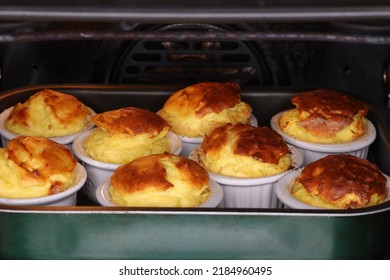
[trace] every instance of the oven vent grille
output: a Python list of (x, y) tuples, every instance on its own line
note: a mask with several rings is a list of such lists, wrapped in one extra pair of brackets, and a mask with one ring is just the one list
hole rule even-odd
[(265, 85), (269, 84), (268, 77), (268, 72), (264, 62), (254, 48), (245, 42), (237, 41), (181, 41), (183, 40), (171, 41), (142, 40), (132, 44), (125, 50), (113, 71), (112, 82), (124, 84), (140, 84), (144, 83), (167, 84), (188, 84), (205, 81), (234, 81), (242, 84), (261, 85)]

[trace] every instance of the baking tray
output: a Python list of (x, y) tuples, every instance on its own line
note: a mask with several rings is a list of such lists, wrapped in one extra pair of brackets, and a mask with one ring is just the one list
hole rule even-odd
[[(95, 205), (79, 193), (78, 204), (74, 207), (22, 207), (0, 206), (0, 258), (5, 259), (385, 259), (390, 257), (390, 202), (365, 209), (340, 211), (318, 210), (262, 209), (211, 209), (133, 208), (119, 207), (114, 209)], [(101, 112), (127, 106), (133, 106), (156, 111), (161, 108), (168, 96), (178, 88), (167, 86), (139, 85), (135, 86), (112, 85), (41, 85), (21, 88), (4, 92), (0, 95), (0, 111), (28, 98), (40, 89), (49, 88), (74, 95), (97, 112)], [(251, 105), (260, 125), (269, 125), (270, 118), (278, 112), (290, 108), (290, 97), (303, 89), (280, 88), (244, 87), (242, 99)], [(369, 151), (369, 158), (386, 174), (390, 174), (390, 110), (385, 105), (372, 102), (368, 99), (364, 100), (370, 111), (368, 117), (376, 127), (378, 136)]]

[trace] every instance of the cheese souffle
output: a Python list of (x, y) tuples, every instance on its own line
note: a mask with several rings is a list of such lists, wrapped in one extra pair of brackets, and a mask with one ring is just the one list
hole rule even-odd
[(34, 198), (46, 196), (59, 193), (71, 187), (75, 181), (77, 161), (73, 156), (69, 149), (47, 138), (41, 137), (18, 136), (9, 141), (7, 148), (0, 148), (0, 197), (5, 198)]
[(367, 106), (361, 102), (350, 96), (338, 91), (327, 89), (320, 89), (316, 90), (303, 92), (291, 98), (291, 103), (297, 107), (286, 111), (281, 115), (279, 122), (280, 129), (287, 134), (294, 137), (299, 140), (316, 143), (326, 144), (350, 142), (360, 137), (366, 133), (367, 129), (367, 121), (365, 117), (368, 112)]
[(51, 138), (71, 135), (79, 132), (90, 124), (90, 121), (93, 111), (75, 97), (71, 95), (48, 89), (44, 89), (31, 96), (28, 100), (23, 103), (17, 103), (12, 109), (4, 122), (4, 127), (9, 131), (18, 135), (46, 137)]
[(384, 201), (388, 194), (387, 179), (377, 166), (365, 159), (362, 159), (355, 156), (344, 154), (330, 155), (313, 162), (304, 167), (301, 173), (295, 182), (291, 190), (292, 195), (296, 198), (306, 203), (320, 208), (339, 209), (361, 208), (376, 205)]
[(112, 202), (119, 206), (148, 207), (197, 207), (206, 201), (211, 196), (210, 181), (207, 171), (198, 163), (189, 159), (172, 154), (164, 153), (164, 154), (145, 156), (122, 165), (116, 170), (111, 177), (111, 184), (109, 188), (109, 192)]
[(241, 100), (241, 90), (238, 84), (231, 82), (222, 83), (218, 82), (204, 82), (191, 85), (172, 94), (165, 103), (162, 109), (156, 113), (162, 117), (171, 125), (173, 132), (179, 135), (187, 137), (202, 137), (208, 133), (216, 127), (229, 123), (235, 124), (238, 123), (249, 123), (252, 109), (249, 105)]
[(130, 161), (138, 157), (153, 154), (157, 154), (166, 152), (170, 152), (171, 146), (167, 135), (170, 130), (170, 125), (162, 118), (155, 113), (143, 109), (132, 107), (127, 107), (119, 109), (105, 112), (94, 116), (91, 120), (96, 124), (97, 128), (93, 129), (83, 142), (83, 147), (86, 154), (91, 158), (98, 161), (119, 164)]
[(270, 176), (282, 173), (288, 170), (292, 164), (291, 154), (287, 145), (280, 135), (273, 130), (267, 127), (256, 127), (245, 124), (226, 124), (215, 129), (205, 136), (198, 152), (200, 163), (209, 171), (227, 176), (249, 178)]

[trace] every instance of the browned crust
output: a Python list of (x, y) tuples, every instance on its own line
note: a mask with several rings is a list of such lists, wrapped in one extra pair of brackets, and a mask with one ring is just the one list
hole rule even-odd
[(63, 124), (71, 123), (84, 118), (89, 114), (88, 108), (75, 97), (71, 95), (62, 93), (52, 90), (44, 89), (31, 96), (27, 102), (23, 103), (19, 103), (15, 105), (8, 118), (7, 117), (7, 122), (21, 124), (27, 127), (28, 125), (28, 120), (30, 117), (30, 110), (28, 106), (34, 99), (38, 98), (43, 97), (45, 102), (58, 121)]
[[(77, 162), (70, 150), (59, 144), (47, 138), (39, 137), (33, 137), (19, 136), (9, 141), (6, 150), (9, 158), (23, 170), (22, 175), (26, 181), (27, 180), (38, 181), (42, 179), (46, 179), (55, 174), (73, 172), (76, 166)], [(52, 194), (62, 191), (63, 189), (62, 183), (58, 182), (54, 182), (51, 191)]]
[(202, 148), (205, 153), (214, 152), (220, 150), (222, 146), (229, 145), (228, 141), (230, 137), (229, 134), (233, 135), (235, 139), (233, 143), (233, 152), (238, 155), (249, 156), (259, 161), (275, 164), (278, 164), (281, 157), (289, 153), (288, 146), (279, 134), (273, 130), (267, 127), (256, 127), (244, 124), (238, 124), (234, 125), (230, 124), (226, 124), (213, 130), (210, 134), (205, 137), (202, 144)]
[(301, 121), (300, 124), (315, 134), (322, 136), (330, 136), (352, 123), (354, 116), (359, 115), (363, 117), (367, 115), (368, 111), (367, 107), (361, 102), (341, 92), (328, 89), (318, 89), (318, 90), (303, 92), (291, 98), (291, 101), (301, 113), (303, 111), (310, 114), (307, 118)]
[(223, 83), (217, 82), (204, 82), (192, 85), (191, 85), (172, 94), (165, 104), (163, 109), (168, 108), (171, 110), (175, 108), (181, 110), (188, 108), (192, 108), (198, 117), (202, 117), (210, 113), (220, 113), (223, 109), (232, 108), (241, 101), (240, 98), (241, 90), (238, 84), (230, 82)]
[(187, 184), (191, 186), (195, 189), (199, 189), (208, 183), (209, 178), (206, 170), (197, 163), (187, 158), (165, 153), (166, 154), (153, 155), (142, 157), (120, 166), (111, 177), (112, 184), (115, 189), (123, 193), (129, 193), (141, 192), (150, 188), (154, 189), (157, 191), (165, 191), (170, 188), (174, 187), (168, 179), (165, 167), (160, 161), (162, 158), (168, 159), (173, 162), (175, 167), (179, 170)]
[(132, 136), (143, 133), (149, 134), (150, 138), (156, 136), (162, 131), (170, 128), (169, 124), (162, 118), (155, 113), (150, 111), (138, 108), (132, 107), (128, 107), (110, 111), (95, 115), (92, 120), (97, 126), (102, 128), (106, 130), (110, 135), (118, 134)]
[(330, 155), (309, 164), (304, 168), (298, 180), (309, 193), (315, 194), (329, 201), (334, 201), (339, 199), (348, 194), (354, 194), (363, 201), (363, 205), (356, 205), (354, 204), (346, 205), (346, 208), (357, 208), (367, 205), (372, 195), (377, 194), (380, 196), (386, 196), (387, 192), (386, 183), (386, 179), (377, 166), (364, 159), (349, 155), (342, 154)]

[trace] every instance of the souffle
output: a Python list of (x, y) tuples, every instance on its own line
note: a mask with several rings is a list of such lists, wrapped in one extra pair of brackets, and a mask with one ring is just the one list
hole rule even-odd
[(226, 124), (215, 129), (206, 135), (198, 151), (199, 159), (200, 163), (209, 171), (227, 176), (250, 178), (270, 176), (282, 173), (289, 169), (292, 163), (291, 155), (288, 146), (279, 134), (273, 130), (267, 127), (256, 127), (245, 124)]
[(4, 125), (7, 130), (18, 135), (46, 137), (58, 137), (70, 135), (79, 132), (90, 123), (92, 111), (75, 97), (71, 95), (48, 89), (44, 89), (31, 96), (26, 102), (16, 104), (5, 121)]
[(170, 143), (167, 134), (170, 130), (169, 124), (162, 118), (155, 113), (143, 109), (132, 107), (128, 107), (105, 112), (94, 116), (92, 120), (97, 126), (83, 142), (83, 146), (86, 154), (94, 160), (111, 163), (120, 164), (130, 161), (138, 157), (153, 154), (169, 152), (170, 148)]
[(5, 198), (33, 198), (46, 196), (61, 192), (73, 185), (76, 175), (75, 173), (77, 161), (73, 156), (69, 149), (47, 138), (41, 137), (19, 136), (9, 141), (7, 147), (0, 149), (0, 197)]
[(187, 158), (171, 154), (165, 153), (164, 154), (145, 156), (120, 166), (111, 177), (111, 185), (109, 188), (109, 192), (112, 202), (120, 206), (149, 207), (197, 207), (206, 201), (211, 194), (209, 183), (209, 177), (207, 171), (198, 163)]
[(156, 112), (162, 117), (171, 125), (173, 132), (179, 135), (189, 137), (202, 137), (216, 127), (229, 123), (235, 124), (238, 123), (249, 123), (251, 114), (251, 107), (246, 103), (241, 101), (241, 90), (238, 84), (230, 82), (225, 83), (213, 82), (203, 82), (186, 87), (172, 94), (165, 103), (162, 109)]
[(361, 208), (376, 205), (380, 203), (387, 197), (388, 191), (386, 186), (387, 180), (377, 166), (365, 159), (362, 159), (355, 156), (344, 154), (339, 154), (335, 155), (330, 155), (309, 164), (304, 168), (294, 184), (291, 192), (294, 197), (306, 203), (320, 208), (339, 209)]
[(350, 142), (364, 135), (367, 129), (367, 125), (365, 117), (368, 112), (367, 107), (361, 102), (350, 96), (334, 90), (324, 89), (318, 89), (318, 90), (303, 92), (291, 98), (291, 102), (297, 107), (283, 113), (280, 119), (279, 124), (280, 128), (287, 134), (294, 137), (299, 140), (310, 142), (325, 144), (340, 143)]

